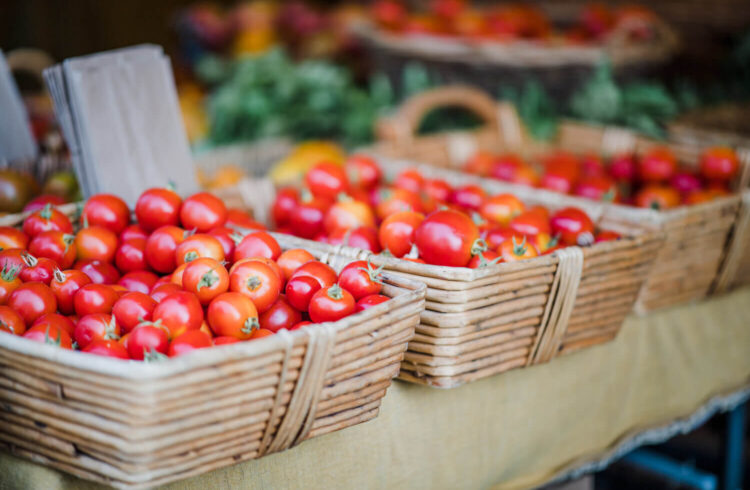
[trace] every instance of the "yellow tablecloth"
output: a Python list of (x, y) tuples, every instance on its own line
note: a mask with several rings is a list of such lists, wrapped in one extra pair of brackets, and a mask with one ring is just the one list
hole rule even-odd
[[(750, 288), (703, 303), (672, 309), (641, 318), (631, 317), (615, 342), (554, 360), (549, 364), (518, 370), (446, 391), (396, 382), (385, 397), (379, 417), (371, 422), (306, 442), (291, 450), (227, 468), (171, 485), (175, 489), (203, 490), (229, 487), (262, 489), (404, 488), (527, 488), (543, 483), (562, 469), (596, 456), (629, 434), (690, 414), (714, 395), (730, 392), (750, 384)], [(74, 478), (2, 453), (0, 457), (0, 488), (33, 488), (46, 489), (95, 487)]]

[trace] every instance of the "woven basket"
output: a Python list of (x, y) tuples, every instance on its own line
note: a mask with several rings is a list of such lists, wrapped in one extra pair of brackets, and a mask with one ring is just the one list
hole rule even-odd
[[(381, 120), (378, 127), (380, 142), (373, 150), (378, 154), (424, 162), (443, 167), (458, 167), (479, 148), (495, 152), (514, 151), (530, 159), (556, 148), (578, 153), (591, 152), (607, 155), (630, 151), (639, 154), (663, 143), (637, 136), (628, 130), (592, 126), (570, 122), (563, 123), (555, 141), (545, 144), (535, 143), (528, 138), (513, 107), (504, 103), (499, 104), (483, 93), (467, 87), (457, 86), (427, 92), (411, 98), (390, 118)], [(656, 222), (665, 233), (665, 242), (659, 251), (646, 284), (638, 300), (637, 310), (641, 312), (704, 298), (712, 291), (720, 292), (747, 281), (750, 263), (746, 263), (750, 239), (748, 229), (750, 196), (745, 191), (706, 203), (662, 211), (647, 210), (614, 204), (603, 205), (604, 221), (609, 216), (627, 216), (633, 225)], [(476, 112), (487, 123), (477, 130), (416, 136), (415, 131), (425, 114), (436, 108), (449, 105), (465, 107)], [(674, 142), (667, 144), (685, 166), (696, 166), (703, 147)], [(738, 191), (746, 189), (750, 174), (750, 151), (742, 149), (738, 151), (743, 168), (734, 186)], [(579, 207), (591, 200), (572, 198)], [(520, 193), (518, 186), (503, 184), (508, 189)]]
[[(384, 291), (392, 300), (336, 322), (311, 326), (290, 333), (285, 331), (263, 339), (202, 350), (159, 364), (116, 360), (65, 350), (7, 334), (0, 335), (0, 446), (12, 453), (92, 481), (123, 488), (152, 487), (289, 448), (307, 439), (361, 423), (377, 416), (381, 400), (397, 372), (424, 305), (425, 285), (386, 272)], [(339, 269), (351, 260), (346, 257), (310, 251), (320, 259)], [(281, 248), (289, 248), (295, 244), (279, 236)]]

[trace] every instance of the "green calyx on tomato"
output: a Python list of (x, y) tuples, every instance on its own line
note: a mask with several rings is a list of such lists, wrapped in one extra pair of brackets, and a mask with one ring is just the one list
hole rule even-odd
[(161, 362), (169, 358), (168, 356), (162, 353), (157, 351), (152, 347), (148, 352), (144, 346), (143, 355), (143, 360), (146, 362)]
[(64, 234), (62, 238), (64, 243), (65, 243), (65, 248), (63, 254), (67, 254), (68, 251), (71, 244), (72, 245), (75, 239), (75, 235), (69, 234)]
[(513, 254), (518, 256), (522, 256), (526, 253), (527, 247), (527, 240), (525, 235), (520, 245), (516, 241), (515, 235), (511, 236), (513, 248)]
[(248, 317), (244, 323), (241, 332), (245, 334), (252, 334), (256, 330), (260, 328), (259, 321), (257, 317)]
[(151, 326), (159, 328), (166, 332), (168, 336), (170, 334), (170, 330), (163, 324), (161, 319), (154, 321), (150, 321), (146, 320), (142, 317), (138, 317), (138, 322), (139, 322), (133, 330), (138, 327), (145, 326)]
[(471, 255), (478, 255), (488, 250), (488, 246), (485, 240), (481, 238), (474, 240), (471, 249)]
[(12, 267), (8, 268), (7, 263), (0, 272), (0, 277), (3, 281), (8, 282), (14, 281), (20, 272), (20, 267)]
[(119, 340), (120, 336), (116, 334), (116, 327), (117, 329), (116, 320), (113, 314), (110, 320), (106, 327), (104, 339)]
[(45, 333), (44, 342), (45, 344), (54, 345), (60, 347), (62, 342), (61, 334), (59, 328), (57, 332), (57, 337), (54, 341), (49, 335), (49, 325), (46, 326)]
[(258, 289), (262, 284), (262, 282), (258, 276), (253, 275), (247, 278), (246, 284), (247, 288), (251, 291), (254, 291)]
[(194, 251), (189, 251), (191, 252), (187, 252), (184, 256), (184, 263), (188, 263), (198, 258), (198, 253)]
[(220, 280), (220, 278), (213, 268), (201, 276), (201, 278), (197, 285), (197, 291), (200, 291), (204, 287), (210, 287)]
[(475, 211), (471, 213), (471, 217), (476, 226), (483, 226), (487, 224), (487, 221), (477, 212)]
[(331, 299), (335, 300), (339, 300), (343, 298), (343, 293), (342, 288), (337, 284), (335, 284), (329, 288), (327, 292), (327, 296)]
[(387, 257), (393, 257), (393, 255), (388, 248), (386, 248), (382, 250), (379, 255)]
[(183, 239), (186, 239), (196, 234), (197, 230), (196, 228), (192, 228), (194, 229), (186, 230), (183, 233)]
[(379, 284), (383, 284), (382, 276), (381, 274), (385, 266), (382, 265), (374, 269), (368, 257), (367, 263), (367, 267), (359, 267), (358, 269), (363, 271), (367, 273), (369, 278), (371, 281)]
[(340, 192), (337, 196), (337, 201), (340, 202), (348, 202), (353, 201), (353, 198), (346, 193), (344, 192)]
[(29, 267), (34, 267), (37, 265), (38, 261), (34, 256), (26, 252), (21, 253), (24, 263)]
[(493, 259), (488, 261), (485, 257), (483, 253), (479, 253), (479, 263), (478, 268), (482, 268), (489, 267), (498, 263), (502, 260), (502, 256), (499, 256)]
[(604, 202), (613, 202), (616, 196), (616, 190), (614, 187), (610, 187), (610, 189), (608, 190), (602, 195), (601, 200)]
[(51, 203), (47, 203), (39, 213), (39, 216), (44, 219), (47, 220), (51, 219), (52, 213), (52, 207)]

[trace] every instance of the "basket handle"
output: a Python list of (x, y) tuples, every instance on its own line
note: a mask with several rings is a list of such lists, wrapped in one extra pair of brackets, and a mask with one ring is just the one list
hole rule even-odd
[(488, 128), (497, 132), (501, 139), (507, 146), (516, 147), (520, 146), (523, 138), (524, 131), (519, 117), (513, 105), (496, 101), (484, 92), (469, 86), (461, 85), (452, 85), (426, 91), (413, 96), (405, 101), (394, 114), (379, 121), (376, 128), (377, 135), (380, 140), (403, 142), (414, 139), (421, 123), (428, 113), (436, 109), (447, 107), (460, 107), (468, 110), (480, 117)]

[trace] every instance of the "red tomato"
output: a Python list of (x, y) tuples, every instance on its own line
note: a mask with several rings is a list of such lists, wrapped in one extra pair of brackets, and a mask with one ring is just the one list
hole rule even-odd
[(43, 194), (34, 198), (25, 205), (23, 209), (23, 212), (33, 213), (42, 209), (48, 204), (54, 206), (58, 206), (66, 203), (66, 200), (62, 197), (52, 194)]
[(585, 177), (578, 182), (575, 187), (574, 194), (579, 196), (598, 201), (612, 202), (616, 202), (618, 199), (617, 187), (614, 181), (604, 175), (594, 175)]
[(161, 188), (152, 188), (141, 194), (136, 204), (135, 213), (138, 222), (148, 233), (164, 226), (171, 226), (175, 227), (179, 225), (180, 211), (182, 200), (178, 194), (171, 189)]
[(183, 228), (190, 230), (195, 230), (200, 233), (206, 232), (213, 228), (224, 225), (227, 215), (227, 210), (222, 200), (207, 192), (199, 192), (189, 197), (184, 201), (180, 210), (180, 218)]
[(57, 263), (50, 259), (42, 257), (38, 259), (27, 253), (24, 253), (24, 259), (27, 267), (20, 271), (19, 276), (23, 282), (40, 282), (49, 285), (57, 268)]
[(40, 233), (32, 239), (29, 245), (29, 252), (36, 257), (44, 257), (49, 258), (55, 261), (61, 269), (67, 269), (72, 266), (76, 258), (76, 249), (73, 245), (75, 236), (59, 231), (50, 230)]
[(156, 285), (149, 294), (153, 299), (159, 303), (165, 298), (176, 292), (182, 292), (182, 287), (172, 283)]
[(582, 175), (587, 177), (600, 176), (605, 175), (605, 168), (601, 158), (595, 154), (584, 154), (580, 160), (580, 167)]
[(154, 322), (161, 320), (161, 324), (169, 330), (170, 337), (173, 338), (181, 333), (186, 331), (199, 329), (204, 317), (203, 311), (199, 299), (192, 293), (185, 291), (180, 291), (172, 294), (162, 299), (153, 311), (152, 316)]
[(242, 294), (248, 297), (254, 304), (259, 313), (265, 312), (277, 299), (281, 291), (282, 283), (278, 273), (265, 263), (253, 260), (248, 260), (237, 264), (232, 269), (229, 279), (229, 289), (234, 292)]
[(475, 211), (479, 210), (487, 196), (486, 192), (479, 185), (467, 185), (456, 189), (450, 194), (448, 201), (464, 209)]
[(143, 323), (135, 326), (129, 335), (127, 350), (130, 357), (135, 360), (144, 360), (149, 361), (158, 360), (167, 354), (169, 346), (169, 339), (167, 330), (160, 326), (150, 323)]
[(352, 295), (356, 301), (366, 296), (380, 293), (383, 285), (381, 272), (383, 267), (375, 268), (368, 261), (360, 260), (349, 264), (340, 272), (338, 280), (338, 284)]
[(324, 218), (324, 229), (330, 234), (338, 230), (348, 230), (363, 226), (368, 227), (375, 227), (375, 217), (369, 205), (363, 202), (355, 200), (348, 196), (340, 196), (338, 201), (331, 206), (327, 211)]
[(87, 347), (81, 350), (84, 352), (101, 356), (127, 360), (130, 359), (128, 351), (125, 347), (115, 340), (94, 340)]
[(51, 206), (49, 203), (42, 209), (35, 212), (26, 218), (23, 223), (23, 233), (31, 238), (45, 231), (54, 230), (69, 234), (73, 232), (72, 224), (67, 216)]
[(224, 345), (237, 343), (241, 340), (235, 337), (223, 336), (218, 336), (220, 337), (215, 337), (213, 340), (214, 346)]
[(145, 294), (149, 293), (158, 280), (158, 277), (154, 273), (144, 270), (139, 271), (133, 271), (126, 274), (121, 277), (118, 282), (119, 285), (124, 287), (128, 291), (136, 291)]
[(210, 258), (199, 258), (187, 264), (183, 276), (182, 281), (183, 289), (192, 293), (196, 296), (202, 305), (207, 305), (217, 296), (227, 291), (229, 287), (229, 275), (226, 269), (222, 264), (215, 260)]
[(56, 313), (48, 313), (37, 318), (32, 326), (41, 325), (47, 325), (48, 324), (61, 329), (68, 333), (69, 335), (73, 336), (75, 328), (75, 324), (77, 323), (77, 318), (73, 316), (66, 316)]
[(559, 152), (546, 157), (544, 163), (545, 170), (540, 183), (541, 187), (564, 193), (570, 193), (580, 176), (580, 171), (578, 159), (573, 155), (563, 152)]
[(490, 170), (490, 175), (497, 179), (507, 181), (514, 181), (517, 171), (521, 168), (525, 166), (525, 164), (519, 156), (512, 154), (504, 154), (506, 155), (501, 155), (495, 158), (492, 168)]
[(22, 336), (26, 330), (26, 325), (21, 315), (10, 307), (6, 306), (0, 306), (0, 331), (4, 331), (12, 334)]
[(348, 190), (348, 181), (345, 171), (342, 166), (328, 162), (320, 162), (312, 167), (305, 176), (305, 182), (306, 186), (315, 197), (331, 200), (335, 200), (339, 194)]
[(14, 227), (6, 226), (2, 226), (0, 229), (0, 250), (13, 249), (17, 248), (20, 249), (24, 249), (28, 246), (29, 238), (24, 232)]
[(228, 208), (226, 214), (226, 218), (225, 222), (222, 226), (238, 229), (253, 230), (253, 229), (260, 230), (265, 230), (266, 227), (253, 219), (251, 215), (247, 212), (238, 208)]
[(22, 284), (12, 292), (6, 304), (20, 314), (26, 325), (32, 325), (36, 319), (45, 314), (54, 313), (57, 308), (57, 301), (55, 295), (47, 285), (37, 282), (31, 282)]
[(83, 228), (78, 232), (74, 241), (77, 253), (78, 260), (96, 260), (109, 263), (113, 261), (117, 251), (118, 241), (117, 235), (113, 232), (106, 228), (98, 226), (91, 226), (87, 228)]
[(171, 275), (171, 282), (181, 287), (182, 289), (183, 284), (183, 280), (184, 272), (187, 267), (187, 263), (178, 266), (175, 270)]
[(620, 234), (613, 231), (603, 230), (595, 235), (595, 243), (598, 243), (608, 241), (613, 241), (617, 240), (621, 238)]
[(489, 175), (494, 165), (495, 157), (491, 153), (484, 151), (479, 151), (466, 161), (464, 165), (463, 170), (468, 173), (479, 174), (477, 175), (485, 176)]
[(425, 179), (421, 192), (426, 195), (434, 201), (438, 203), (447, 202), (450, 195), (453, 189), (448, 183), (441, 179)]
[(219, 262), (225, 261), (224, 248), (218, 239), (208, 234), (203, 234), (199, 233), (187, 237), (177, 247), (175, 254), (176, 265), (181, 265), (201, 257), (212, 258)]
[(74, 300), (74, 306), (76, 314), (81, 317), (91, 314), (98, 313), (109, 314), (114, 304), (118, 299), (120, 295), (111, 287), (106, 285), (93, 283), (84, 285), (75, 293)]
[(491, 250), (482, 250), (484, 251), (479, 251), (473, 255), (472, 259), (468, 263), (467, 267), (472, 268), (479, 268), (488, 267), (495, 264), (499, 262), (502, 258), (499, 254)]
[(427, 217), (420, 225), (415, 232), (415, 243), (419, 251), (420, 257), (430, 264), (458, 267), (465, 267), (471, 258), (471, 250), (474, 244), (479, 237), (479, 232), (477, 227), (468, 215), (452, 210), (436, 211)]
[(13, 271), (17, 274), (27, 267), (26, 262), (24, 258), (27, 253), (24, 249), (6, 249), (1, 251), (0, 252), (0, 264), (2, 268), (8, 271)]
[(74, 301), (74, 297), (77, 291), (82, 287), (91, 283), (91, 280), (84, 272), (76, 270), (69, 270), (61, 271), (57, 270), (54, 274), (54, 278), (50, 283), (50, 287), (56, 298), (59, 311), (64, 314), (69, 315), (75, 313)]
[(518, 234), (532, 236), (541, 233), (551, 234), (551, 230), (547, 216), (537, 211), (529, 209), (512, 219), (509, 225), (510, 230)]
[(594, 240), (594, 224), (585, 212), (577, 208), (571, 207), (566, 207), (555, 212), (550, 219), (550, 223), (553, 234), (558, 235), (563, 243), (569, 245), (590, 245)]
[(121, 331), (120, 327), (117, 323), (115, 317), (110, 314), (102, 313), (94, 313), (83, 316), (77, 323), (74, 332), (74, 338), (80, 348), (84, 349), (92, 342), (96, 340), (104, 340), (108, 339), (115, 340), (119, 339)]
[(309, 305), (309, 313), (311, 320), (315, 323), (329, 322), (336, 321), (349, 315), (355, 312), (355, 301), (351, 293), (341, 288), (337, 283), (335, 285), (321, 289), (313, 295)]
[(119, 238), (119, 242), (125, 242), (132, 239), (141, 239), (146, 240), (149, 235), (139, 224), (133, 224), (128, 226), (120, 233)]
[(378, 294), (373, 294), (362, 298), (356, 303), (355, 308), (355, 312), (359, 312), (378, 305), (383, 303), (389, 300), (390, 298), (386, 296)]
[(291, 249), (283, 252), (278, 258), (277, 262), (282, 271), (284, 280), (288, 280), (297, 269), (304, 264), (315, 259), (312, 254), (303, 249)]
[(115, 255), (115, 264), (119, 270), (126, 273), (131, 271), (142, 270), (148, 268), (146, 257), (146, 248), (147, 240), (142, 238), (132, 238), (122, 242), (118, 248)]
[(113, 306), (112, 313), (125, 334), (129, 332), (139, 324), (144, 321), (151, 321), (153, 311), (158, 303), (153, 298), (141, 292), (128, 292), (119, 298)]
[(176, 226), (166, 225), (155, 230), (149, 237), (146, 244), (146, 260), (149, 266), (160, 273), (171, 273), (176, 267), (175, 252), (178, 246), (185, 238), (185, 230)]
[(168, 353), (168, 357), (173, 357), (180, 356), (195, 350), (212, 346), (212, 338), (206, 333), (199, 330), (188, 330), (173, 339), (169, 346)]
[(701, 174), (706, 178), (710, 180), (716, 180), (726, 182), (731, 180), (737, 173), (739, 169), (739, 161), (737, 155), (731, 148), (725, 147), (714, 147), (706, 150), (701, 157), (700, 165), (701, 167)]
[(395, 179), (393, 184), (395, 188), (404, 189), (412, 193), (418, 194), (422, 188), (423, 182), (423, 178), (419, 171), (415, 169), (409, 169), (407, 168), (400, 172)]
[(351, 185), (357, 187), (368, 190), (376, 186), (379, 182), (381, 178), (381, 171), (378, 165), (373, 158), (365, 155), (352, 155), (345, 161), (345, 172)]
[(274, 332), (268, 329), (262, 328), (258, 328), (253, 334), (253, 335), (250, 340), (256, 340), (265, 337), (271, 336), (275, 333)]
[(387, 249), (394, 257), (401, 257), (409, 252), (414, 244), (415, 236), (415, 232), (424, 219), (424, 215), (411, 211), (401, 211), (393, 214), (389, 216), (381, 223), (379, 231), (379, 242), (383, 249)]
[(236, 263), (244, 258), (262, 257), (275, 260), (281, 255), (281, 249), (278, 243), (269, 233), (263, 231), (259, 231), (247, 235), (236, 245), (233, 258)]
[(218, 240), (222, 247), (225, 259), (232, 259), (235, 245), (233, 238), (231, 237), (237, 232), (230, 228), (224, 226), (213, 228), (207, 234)]
[(649, 182), (659, 182), (668, 181), (676, 171), (677, 165), (676, 159), (673, 153), (669, 148), (663, 147), (655, 147), (642, 156), (639, 163), (639, 173), (642, 180)]
[(126, 228), (130, 221), (130, 212), (126, 203), (120, 198), (116, 196), (108, 194), (98, 194), (89, 198), (84, 205), (81, 217), (81, 223), (85, 225), (103, 227), (118, 235)]
[(543, 188), (566, 194), (570, 193), (573, 189), (575, 181), (569, 176), (564, 174), (552, 173), (546, 173), (541, 177), (540, 186)]
[(513, 179), (512, 182), (519, 184), (528, 186), (535, 187), (539, 185), (540, 179), (539, 175), (535, 169), (530, 166), (526, 165), (517, 170)]
[(291, 213), (288, 225), (293, 233), (298, 236), (305, 238), (313, 238), (323, 230), (324, 217), (327, 210), (330, 205), (330, 201), (315, 197), (313, 197), (308, 193), (303, 195), (301, 199)]
[(488, 198), (480, 207), (479, 210), (480, 215), (485, 219), (495, 224), (508, 225), (512, 219), (523, 212), (525, 208), (524, 204), (515, 196), (511, 194), (499, 194)]
[(692, 174), (685, 172), (679, 172), (674, 175), (670, 181), (670, 186), (675, 189), (683, 195), (689, 194), (702, 188), (702, 184), (699, 178)]
[(526, 238), (524, 237), (521, 242), (517, 242), (515, 235), (510, 241), (506, 241), (502, 243), (499, 249), (500, 255), (504, 262), (512, 262), (532, 258), (538, 256), (538, 252), (532, 245), (528, 244)]
[(303, 320), (300, 312), (291, 306), (284, 295), (280, 295), (276, 302), (270, 308), (260, 315), (259, 320), (261, 330), (265, 329), (275, 333), (281, 329), (289, 329), (297, 323)]
[(504, 242), (511, 239), (512, 236), (516, 236), (520, 239), (522, 239), (522, 234), (513, 231), (509, 228), (498, 227), (489, 229), (482, 234), (482, 237), (485, 241), (489, 249), (496, 249)]
[(215, 335), (220, 336), (229, 336), (244, 340), (251, 338), (255, 330), (260, 328), (258, 313), (252, 300), (243, 294), (235, 292), (227, 292), (218, 296), (210, 303), (207, 313), (208, 323)]
[(370, 227), (360, 227), (352, 230), (338, 230), (328, 237), (328, 243), (332, 245), (342, 244), (348, 246), (377, 253), (381, 251), (377, 229)]
[(635, 179), (637, 166), (633, 157), (631, 154), (621, 154), (613, 157), (608, 168), (610, 175), (616, 180), (620, 182), (631, 182)]
[(636, 206), (658, 210), (662, 210), (677, 207), (680, 203), (680, 195), (676, 190), (670, 187), (657, 185), (653, 185), (645, 187), (635, 195), (635, 200)]
[(48, 324), (34, 326), (27, 330), (23, 336), (25, 338), (35, 341), (45, 343), (51, 345), (55, 345), (68, 350), (72, 349), (72, 340), (70, 336), (66, 331), (57, 328)]
[(293, 213), (300, 199), (298, 191), (292, 187), (287, 187), (277, 191), (275, 199), (271, 209), (271, 216), (277, 228), (289, 225)]
[(320, 283), (315, 278), (308, 276), (297, 276), (288, 281), (285, 290), (287, 301), (295, 308), (301, 311), (308, 311), (309, 303), (313, 296), (321, 287)]
[(294, 325), (289, 329), (290, 331), (294, 330), (298, 330), (308, 325), (313, 325), (313, 323), (309, 321), (301, 321)]
[(90, 278), (93, 283), (111, 285), (116, 283), (120, 279), (120, 275), (117, 269), (112, 264), (99, 261), (85, 260), (74, 263), (74, 268), (83, 272)]
[(422, 212), (422, 203), (419, 194), (402, 188), (387, 188), (380, 190), (377, 194), (376, 214), (378, 218), (382, 220), (397, 212), (408, 211)]
[(309, 276), (317, 280), (322, 288), (326, 288), (336, 283), (337, 279), (337, 274), (331, 267), (316, 260), (304, 264), (294, 271), (290, 279), (299, 276)]

